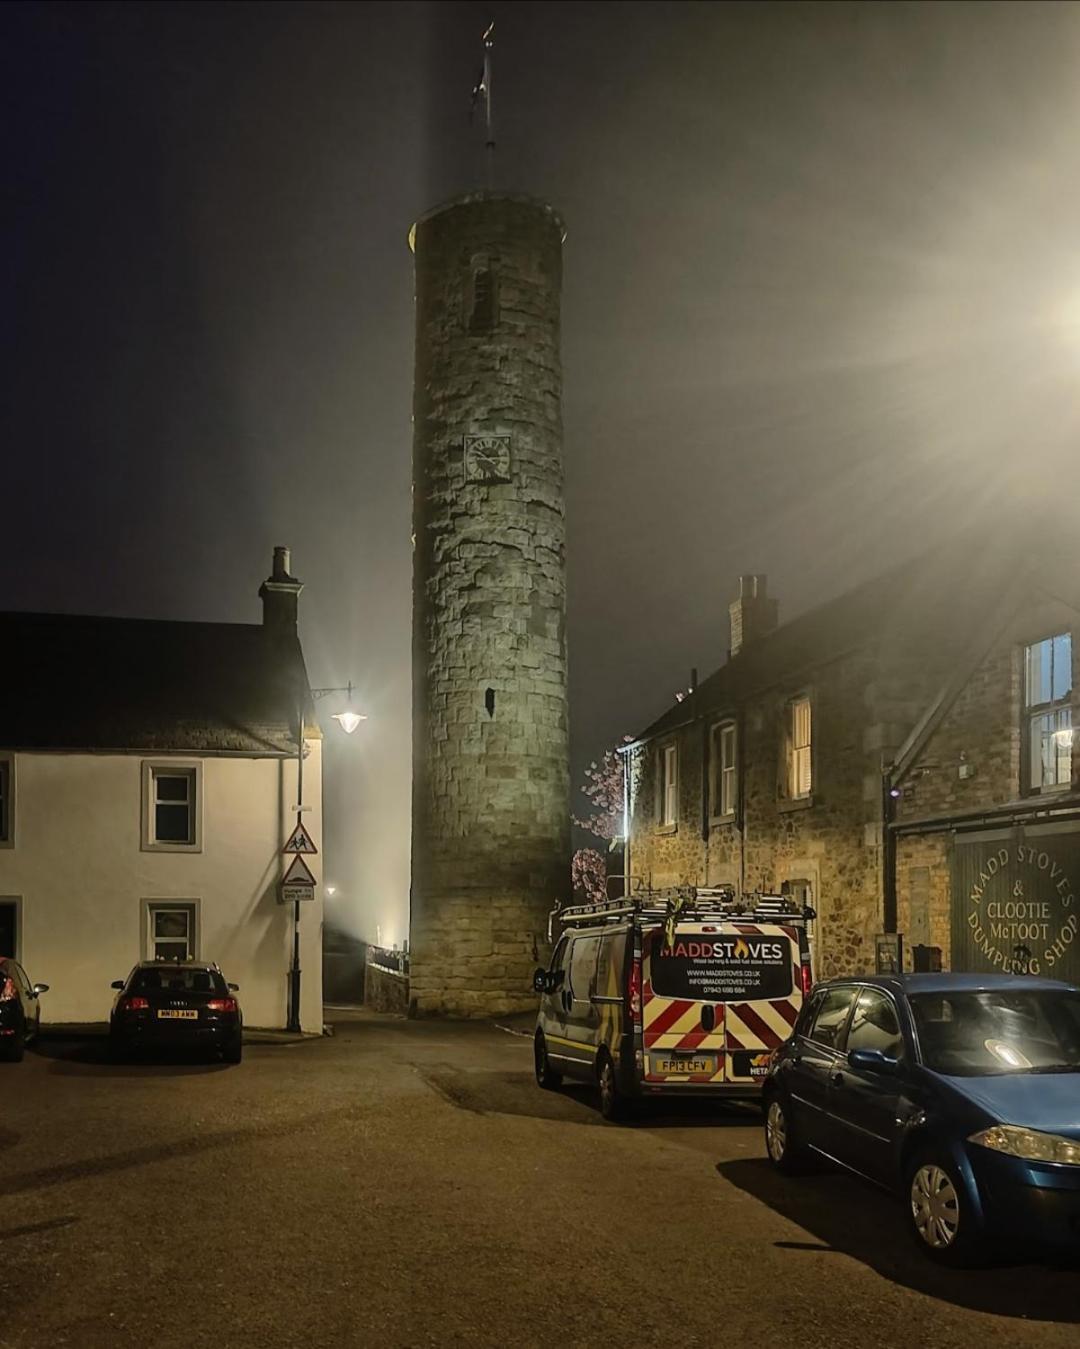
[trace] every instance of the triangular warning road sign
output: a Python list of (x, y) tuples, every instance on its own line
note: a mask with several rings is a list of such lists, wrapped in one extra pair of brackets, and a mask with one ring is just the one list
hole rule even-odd
[(282, 881), (282, 885), (302, 885), (314, 887), (316, 883), (314, 877), (302, 856), (298, 855), (293, 858), (287, 869)]
[(302, 822), (298, 822), (284, 846), (283, 853), (288, 854), (300, 854), (313, 855), (317, 854), (318, 850)]

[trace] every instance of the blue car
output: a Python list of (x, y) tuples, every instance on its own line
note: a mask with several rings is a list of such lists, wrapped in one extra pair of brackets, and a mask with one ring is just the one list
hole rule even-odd
[(768, 1158), (781, 1172), (794, 1173), (818, 1155), (903, 1194), (915, 1240), (928, 1255), (947, 1264), (975, 1265), (1005, 1238), (1014, 1243), (1080, 1247), (1080, 988), (1031, 976), (926, 974), (840, 979), (818, 984), (804, 1006), (791, 1036), (773, 1055), (763, 1086)]

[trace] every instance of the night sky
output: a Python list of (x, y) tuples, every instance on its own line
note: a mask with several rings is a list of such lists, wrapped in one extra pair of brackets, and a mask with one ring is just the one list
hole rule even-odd
[(788, 618), (963, 526), (1002, 529), (1074, 494), (1080, 414), (1080, 8), (1071, 5), (113, 4), (6, 5), (0, 13), (4, 181), (2, 276), (6, 593), (0, 607), (255, 622), (273, 544), (288, 543), (304, 590), (301, 629), (314, 685), (355, 682), (370, 720), (351, 739), (327, 737), (327, 878), (340, 886), (339, 920), (366, 936), (404, 937), (408, 883), (412, 279), (407, 226), (427, 206), (480, 182), (480, 134), (467, 115), (484, 26), (496, 17), (497, 185), (550, 199), (566, 218), (563, 363), (574, 765), (657, 716), (698, 666), (704, 676), (727, 652), (727, 609), (740, 571), (764, 571)]

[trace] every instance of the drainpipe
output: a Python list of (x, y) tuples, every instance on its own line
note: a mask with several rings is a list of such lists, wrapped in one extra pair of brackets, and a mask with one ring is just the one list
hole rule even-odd
[(898, 914), (897, 905), (897, 849), (894, 825), (896, 801), (899, 793), (893, 782), (892, 767), (888, 766), (882, 773), (882, 857), (883, 879), (883, 928), (886, 933), (895, 933), (897, 929)]
[(736, 716), (736, 759), (738, 788), (737, 793), (737, 817), (740, 841), (740, 875), (739, 892), (740, 898), (746, 894), (746, 867), (747, 817), (745, 797), (745, 788), (746, 778), (745, 767), (746, 759), (744, 738), (745, 722), (745, 715), (741, 707)]
[(624, 837), (623, 841), (624, 863), (624, 899), (630, 894), (631, 863), (630, 859), (631, 843), (631, 834), (628, 750), (620, 748), (619, 752), (621, 757), (623, 773), (623, 829)]

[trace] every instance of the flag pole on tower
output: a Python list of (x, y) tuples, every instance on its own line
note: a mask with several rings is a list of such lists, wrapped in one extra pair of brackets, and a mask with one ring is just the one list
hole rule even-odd
[(483, 97), (485, 118), (486, 136), (485, 148), (487, 185), (490, 190), (493, 186), (494, 151), (495, 147), (493, 116), (492, 85), (492, 62), (494, 22), (491, 22), (483, 35), (484, 54), (482, 66), (472, 92), (472, 106), (474, 111), (479, 100)]

